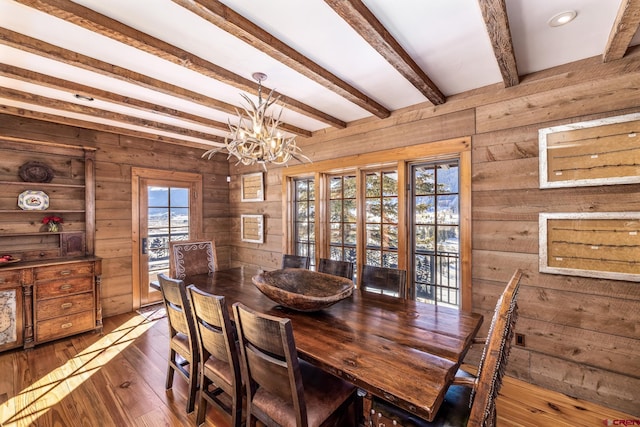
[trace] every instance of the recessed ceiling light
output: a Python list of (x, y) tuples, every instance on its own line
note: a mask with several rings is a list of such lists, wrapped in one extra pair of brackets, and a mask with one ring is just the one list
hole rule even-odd
[(556, 27), (564, 25), (572, 21), (577, 16), (577, 12), (573, 10), (563, 12), (559, 13), (550, 18), (547, 24), (552, 27)]
[(80, 100), (87, 101), (92, 101), (95, 99), (92, 97), (80, 94), (75, 94), (74, 97)]

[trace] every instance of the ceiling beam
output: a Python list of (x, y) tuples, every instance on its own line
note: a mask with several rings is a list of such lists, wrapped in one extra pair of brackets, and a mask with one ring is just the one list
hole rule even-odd
[(635, 34), (637, 33), (640, 26), (640, 0), (622, 0), (618, 12), (615, 22), (611, 30), (603, 56), (603, 62), (608, 62), (620, 59), (624, 56)]
[(181, 119), (185, 121), (199, 125), (210, 127), (228, 132), (229, 128), (227, 123), (202, 117), (189, 113), (125, 96), (102, 90), (92, 86), (88, 86), (17, 67), (0, 63), (0, 76), (2, 76), (45, 87), (75, 94), (79, 94), (106, 101), (122, 106), (133, 108), (149, 113), (157, 114), (168, 117)]
[(10, 88), (0, 86), (1, 97), (22, 103), (37, 105), (37, 106), (66, 112), (92, 116), (100, 119), (114, 121), (153, 130), (171, 133), (178, 135), (224, 144), (224, 138), (220, 136), (154, 121), (92, 107), (25, 92)]
[(505, 0), (478, 0), (485, 24), (498, 65), (505, 87), (511, 87), (519, 84), (519, 79), (507, 13)]
[[(235, 106), (206, 96), (199, 93), (164, 82), (127, 69), (110, 64), (75, 52), (70, 51), (36, 39), (14, 32), (0, 26), (0, 43), (14, 48), (45, 57), (49, 59), (67, 64), (105, 76), (141, 86), (145, 88), (222, 111), (236, 116), (237, 110)], [(281, 128), (285, 131), (294, 134), (307, 137), (311, 135), (310, 131), (288, 124), (282, 124)]]
[(149, 140), (165, 143), (170, 143), (182, 146), (197, 148), (207, 150), (213, 147), (219, 146), (219, 144), (204, 144), (182, 139), (173, 138), (168, 136), (149, 133), (88, 121), (26, 109), (22, 107), (15, 107), (4, 104), (0, 104), (0, 113), (59, 124), (81, 128), (94, 130), (102, 132), (106, 132)]
[(359, 34), (405, 78), (411, 83), (431, 102), (435, 105), (443, 104), (446, 100), (445, 96), (411, 57), (366, 6), (359, 0), (324, 0), (328, 5)]
[(283, 42), (223, 4), (215, 0), (171, 0), (183, 7), (234, 36), (272, 57), (283, 64), (325, 87), (376, 116), (384, 119), (390, 115), (390, 111), (358, 90)]
[[(135, 48), (224, 83), (238, 88), (243, 91), (254, 94), (258, 94), (258, 83), (246, 78), (242, 77), (186, 51), (137, 30), (83, 6), (67, 0), (15, 0), (20, 3), (72, 23), (81, 27)], [(278, 93), (282, 102), (286, 104), (287, 108), (337, 128), (346, 128), (346, 123), (321, 111), (285, 95)], [(263, 87), (267, 93), (272, 89)]]

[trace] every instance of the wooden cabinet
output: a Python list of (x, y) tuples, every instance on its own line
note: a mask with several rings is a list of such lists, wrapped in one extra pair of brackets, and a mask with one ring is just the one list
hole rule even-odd
[[(95, 149), (32, 141), (10, 140), (0, 137), (0, 183), (4, 190), (0, 195), (0, 255), (8, 254), (18, 261), (0, 265), (0, 351), (23, 346), (27, 347), (82, 332), (102, 329), (101, 293), (100, 289), (101, 259), (94, 257), (95, 231)], [(48, 182), (40, 182), (20, 172), (24, 165), (35, 163), (44, 165)], [(63, 218), (62, 229), (49, 233), (41, 220), (49, 215)], [(46, 198), (46, 207), (43, 203), (35, 208), (26, 205), (23, 194), (35, 194), (40, 198)]]

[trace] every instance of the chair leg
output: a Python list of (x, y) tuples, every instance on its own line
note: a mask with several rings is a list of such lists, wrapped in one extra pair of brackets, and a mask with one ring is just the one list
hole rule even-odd
[(198, 364), (189, 362), (189, 379), (188, 377), (189, 394), (187, 402), (187, 413), (193, 412), (195, 405), (196, 395), (198, 387), (198, 381), (197, 377), (198, 373)]
[(175, 368), (173, 367), (176, 362), (175, 360), (176, 356), (176, 352), (172, 349), (170, 349), (169, 354), (169, 359), (167, 373), (166, 377), (165, 388), (168, 390), (172, 388)]
[(204, 425), (206, 415), (207, 407), (207, 401), (204, 396), (204, 391), (207, 387), (206, 382), (200, 392), (200, 396), (197, 413), (196, 420), (196, 425), (199, 426)]

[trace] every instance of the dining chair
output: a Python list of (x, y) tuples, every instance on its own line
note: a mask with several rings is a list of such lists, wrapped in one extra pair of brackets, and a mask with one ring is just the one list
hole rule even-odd
[(405, 298), (406, 292), (406, 271), (393, 268), (364, 265), (362, 269), (361, 280), (360, 285), (363, 290), (373, 292), (384, 294), (390, 294), (397, 297)]
[(356, 392), (355, 386), (316, 367), (298, 358), (291, 320), (259, 313), (236, 301), (233, 306), (240, 344), (242, 369), (245, 380), (247, 395), (247, 425), (256, 426), (256, 419), (268, 426), (287, 426), (312, 427), (329, 425), (356, 424)]
[[(188, 285), (187, 291), (195, 327), (201, 365), (198, 378), (199, 388), (199, 400), (196, 421), (196, 426), (204, 425), (207, 408), (207, 403), (217, 405), (231, 416), (231, 426), (238, 427), (242, 424), (242, 383), (239, 362), (239, 349), (236, 342), (235, 328), (230, 318), (224, 296), (213, 295), (198, 289), (195, 285)], [(226, 400), (220, 398), (222, 393), (226, 394)]]
[(320, 258), (317, 271), (320, 272), (343, 277), (353, 280), (353, 263), (348, 261), (332, 260), (333, 259)]
[(476, 376), (462, 370), (458, 371), (433, 422), (429, 423), (406, 412), (379, 398), (373, 398), (370, 425), (386, 424), (391, 425), (395, 419), (396, 424), (406, 425), (408, 420), (417, 426), (458, 427), (470, 426), (492, 427), (496, 425), (496, 412), (495, 401), (501, 386), (511, 346), (517, 315), (517, 297), (522, 271), (518, 269), (514, 273), (498, 300), (494, 312)]
[(193, 240), (189, 241), (174, 241), (169, 243), (170, 269), (170, 276), (179, 279), (185, 279), (187, 276), (201, 274), (211, 274), (218, 268), (215, 253), (215, 243), (210, 240)]
[(301, 268), (308, 269), (310, 264), (310, 258), (307, 256), (302, 256), (286, 254), (283, 254), (282, 259), (282, 268)]
[(194, 323), (192, 317), (185, 286), (183, 280), (172, 279), (160, 272), (158, 278), (167, 315), (169, 330), (169, 356), (165, 387), (168, 391), (173, 386), (174, 372), (178, 371), (188, 383), (187, 413), (191, 413), (194, 409), (197, 386), (197, 373), (199, 361), (199, 356)]

